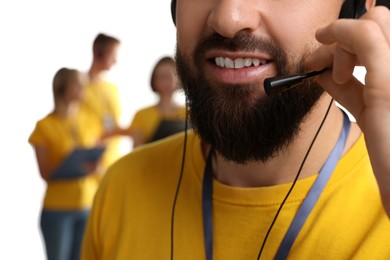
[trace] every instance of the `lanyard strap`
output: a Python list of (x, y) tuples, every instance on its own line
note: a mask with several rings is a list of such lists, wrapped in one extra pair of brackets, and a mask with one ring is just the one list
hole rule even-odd
[(203, 211), (203, 215), (204, 235), (204, 239), (206, 251), (206, 260), (213, 260), (213, 235), (212, 212), (212, 198), (213, 188), (212, 181), (213, 183), (212, 166), (212, 158), (213, 150), (210, 150), (207, 160), (205, 170), (203, 181), (203, 188), (202, 197), (203, 205), (202, 203)]
[[(311, 188), (308, 194), (297, 213), (286, 234), (280, 246), (275, 258), (277, 260), (286, 259), (287, 256), (298, 234), (314, 206), (327, 183), (339, 160), (343, 152), (350, 127), (350, 121), (347, 115), (344, 112), (343, 128), (336, 145), (332, 151)], [(202, 201), (204, 230), (204, 238), (206, 253), (206, 260), (213, 260), (213, 236), (212, 213), (212, 192), (213, 194), (212, 185), (213, 180), (212, 169), (212, 152), (210, 152), (207, 159), (206, 164), (203, 181)]]
[(334, 170), (338, 162), (341, 157), (343, 152), (350, 127), (350, 122), (346, 114), (344, 114), (343, 127), (339, 137), (338, 141), (335, 146), (321, 170), (304, 201), (298, 211), (285, 236), (275, 257), (276, 260), (286, 259), (295, 240), (310, 213), (314, 207)]

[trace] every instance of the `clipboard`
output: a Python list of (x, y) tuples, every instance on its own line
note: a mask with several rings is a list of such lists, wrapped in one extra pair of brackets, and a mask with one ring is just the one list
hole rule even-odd
[(93, 148), (78, 148), (74, 149), (72, 153), (65, 158), (61, 165), (57, 168), (52, 176), (52, 180), (60, 180), (77, 178), (84, 177), (87, 173), (84, 168), (84, 164), (89, 163), (94, 163), (98, 161), (101, 157), (105, 151), (105, 147), (95, 147)]

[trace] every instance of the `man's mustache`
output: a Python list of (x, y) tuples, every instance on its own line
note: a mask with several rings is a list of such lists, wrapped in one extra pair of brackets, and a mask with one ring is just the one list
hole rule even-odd
[(266, 53), (274, 58), (281, 49), (275, 42), (269, 39), (262, 38), (254, 36), (245, 32), (240, 32), (232, 38), (228, 38), (224, 37), (217, 33), (214, 33), (208, 36), (201, 39), (198, 44), (195, 50), (195, 55), (201, 55), (210, 50), (221, 50), (233, 52), (241, 51), (246, 52), (259, 52)]

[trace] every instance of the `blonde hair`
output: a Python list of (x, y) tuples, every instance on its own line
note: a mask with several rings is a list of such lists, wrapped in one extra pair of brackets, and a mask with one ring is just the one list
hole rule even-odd
[(53, 89), (54, 102), (56, 105), (58, 101), (63, 97), (66, 90), (66, 88), (70, 81), (71, 80), (80, 76), (80, 72), (78, 70), (74, 69), (64, 68), (60, 68), (55, 74), (52, 85)]

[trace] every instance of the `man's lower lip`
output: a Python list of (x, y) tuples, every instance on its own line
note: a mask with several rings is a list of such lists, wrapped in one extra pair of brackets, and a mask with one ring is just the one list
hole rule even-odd
[(270, 64), (267, 64), (255, 67), (246, 67), (239, 69), (230, 69), (218, 67), (214, 65), (209, 65), (206, 70), (206, 74), (208, 74), (207, 71), (210, 73), (209, 77), (213, 78), (219, 82), (227, 84), (246, 84), (256, 82), (260, 82), (264, 81), (264, 79), (268, 77), (273, 76), (273, 71)]

